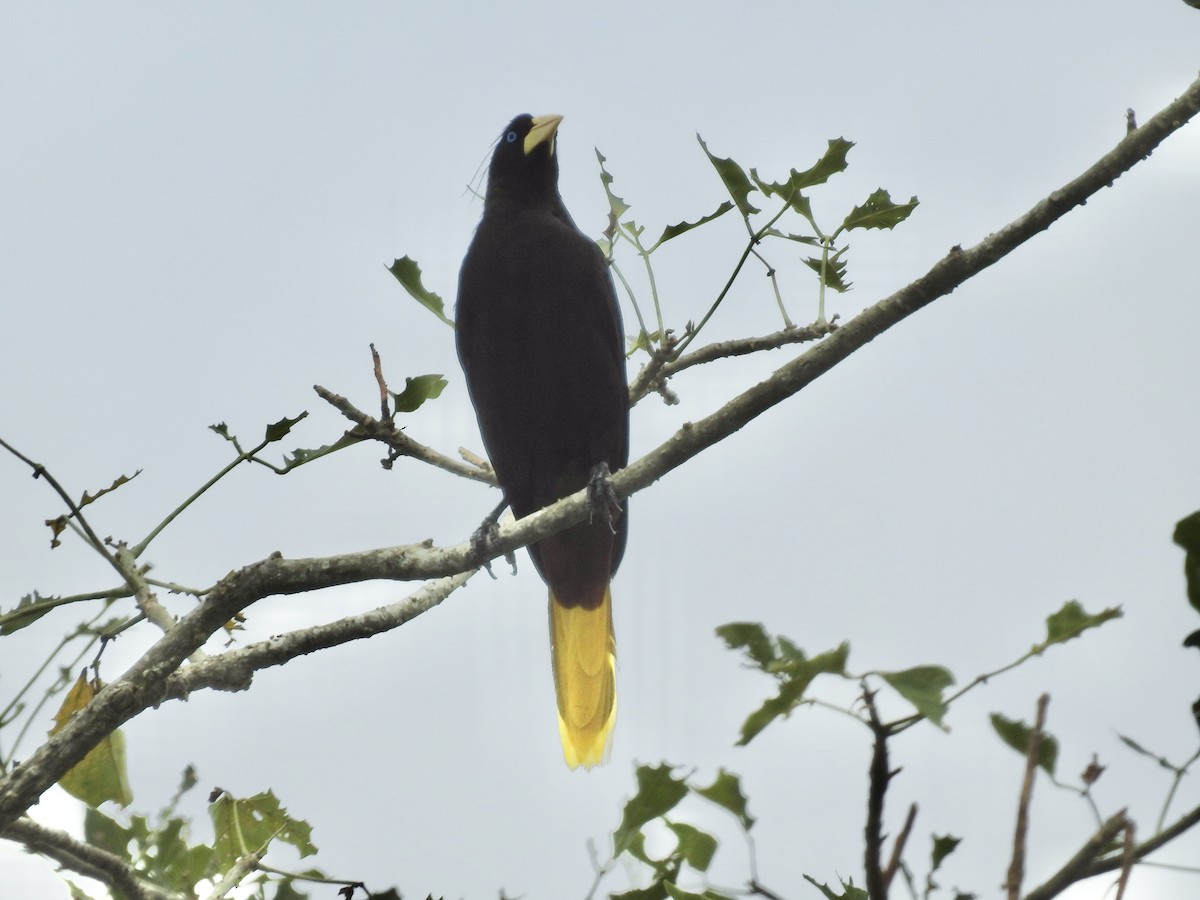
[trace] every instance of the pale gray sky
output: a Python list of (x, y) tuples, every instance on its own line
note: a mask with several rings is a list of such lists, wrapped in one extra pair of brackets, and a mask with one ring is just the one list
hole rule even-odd
[[(1022, 762), (990, 733), (989, 712), (1028, 719), (1045, 689), (1067, 781), (1097, 752), (1109, 768), (1094, 793), (1106, 813), (1125, 806), (1149, 835), (1168, 784), (1166, 773), (1120, 746), (1118, 730), (1179, 761), (1196, 748), (1197, 661), (1179, 643), (1195, 627), (1170, 530), (1200, 503), (1195, 237), (1200, 231), (1200, 132), (1193, 123), (1107, 192), (980, 277), (867, 347), (792, 400), (632, 500), (630, 548), (614, 586), (621, 704), (611, 764), (585, 775), (562, 765), (554, 720), (543, 587), (523, 555), (519, 577), (479, 578), (437, 610), (393, 633), (260, 674), (249, 694), (200, 696), (141, 716), (126, 727), (138, 812), (159, 809), (189, 762), (201, 773), (193, 813), (212, 784), (246, 795), (270, 787), (313, 827), (324, 870), (416, 896), (582, 898), (592, 877), (585, 841), (606, 842), (639, 760), (742, 773), (755, 816), (761, 881), (788, 898), (817, 897), (801, 873), (829, 882), (859, 872), (868, 733), (842, 717), (806, 710), (735, 749), (740, 722), (772, 689), (712, 637), (717, 624), (753, 619), (816, 653), (849, 638), (854, 670), (945, 664), (963, 681), (1014, 658), (1043, 636), (1043, 618), (1073, 597), (1092, 610), (1121, 605), (1127, 616), (968, 697), (950, 713), (951, 736), (920, 728), (895, 741), (889, 831), (897, 831), (909, 801), (921, 803), (912, 861), (921, 875), (930, 832), (966, 837), (938, 880), (994, 897), (1004, 876)], [(650, 231), (712, 210), (724, 194), (694, 138), (772, 178), (813, 163), (833, 136), (857, 141), (847, 172), (813, 195), (816, 211), (833, 221), (879, 186), (922, 205), (896, 233), (855, 235), (849, 255), (855, 289), (830, 307), (846, 318), (920, 274), (954, 244), (975, 243), (1089, 164), (1122, 137), (1127, 106), (1146, 119), (1196, 77), (1200, 14), (1177, 0), (1003, 3), (624, 3), (570, 4), (7, 4), (0, 14), (0, 249), (5, 321), (0, 333), (0, 432), (78, 492), (145, 470), (91, 514), (100, 533), (136, 540), (230, 457), (209, 423), (255, 438), (268, 421), (310, 410), (285, 449), (331, 442), (345, 423), (310, 392), (316, 382), (373, 408), (368, 342), (380, 348), (390, 378), (442, 371), (451, 386), (408, 424), (413, 437), (447, 451), (480, 445), (447, 328), (407, 298), (383, 266), (407, 253), (448, 301), (480, 207), (464, 192), (499, 129), (517, 112), (566, 114), (559, 136), (563, 196), (579, 225), (598, 235), (606, 213), (593, 147), (606, 154), (619, 192)], [(382, 472), (377, 447), (358, 447), (284, 478), (246, 467), (189, 511), (147, 553), (159, 577), (201, 587), (268, 553), (322, 555), (420, 540), (463, 541), (495, 501), (494, 493), (409, 462)], [(31, 590), (65, 593), (110, 586), (111, 572), (73, 541), (51, 554), (42, 521), (60, 512), (53, 494), (12, 459), (0, 463), (1, 609)], [(741, 224), (731, 217), (662, 251), (657, 277), (674, 327), (700, 315), (741, 252)], [(632, 417), (635, 457), (787, 359), (780, 350), (759, 360), (720, 363), (678, 378), (679, 408), (644, 401)], [(398, 599), (409, 587), (385, 583), (262, 603), (251, 611), (246, 641)], [(1029, 883), (1041, 880), (1092, 832), (1084, 803), (1041, 783), (1034, 812)], [(78, 613), (66, 610), (3, 642), (0, 697), (6, 699)], [(714, 339), (778, 328), (767, 280), (751, 273), (711, 324)], [(53, 878), (0, 842), (0, 879), (21, 897), (66, 897)], [(815, 286), (789, 247), (770, 248), (797, 322), (815, 316)], [(1129, 898), (1193, 897), (1198, 877), (1138, 870)], [(726, 821), (698, 812), (725, 836), (713, 881), (734, 886), (747, 878), (744, 848)], [(149, 629), (124, 636), (103, 660), (111, 679), (154, 638)], [(38, 815), (68, 824), (70, 804), (52, 792)], [(1194, 865), (1200, 844), (1194, 836), (1162, 858)], [(1110, 882), (1096, 881), (1069, 896), (1100, 899)], [(1189, 784), (1174, 811), (1200, 802)], [(629, 887), (620, 869), (603, 889)]]

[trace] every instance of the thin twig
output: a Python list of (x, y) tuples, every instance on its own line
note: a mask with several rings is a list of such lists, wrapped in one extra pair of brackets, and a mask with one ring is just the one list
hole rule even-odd
[(884, 874), (885, 887), (889, 889), (895, 875), (899, 869), (905, 847), (915, 823), (918, 810), (917, 804), (915, 802), (910, 805), (903, 827), (894, 844), (892, 853), (887, 867)]
[(1035, 725), (1029, 736), (1025, 769), (1017, 814), (1012, 858), (1004, 886), (1007, 892), (1008, 900), (1019, 900), (1021, 885), (1024, 875), (1029, 812), (1044, 733), (1049, 698), (1048, 694), (1042, 694), (1038, 699)]

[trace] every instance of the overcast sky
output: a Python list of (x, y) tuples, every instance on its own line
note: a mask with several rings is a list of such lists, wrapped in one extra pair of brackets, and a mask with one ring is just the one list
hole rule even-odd
[[(1143, 838), (1152, 832), (1170, 776), (1118, 743), (1118, 731), (1180, 762), (1194, 752), (1198, 660), (1179, 643), (1194, 628), (1171, 528), (1200, 505), (1197, 237), (1200, 232), (1200, 126), (1192, 123), (1128, 176), (1007, 259), (857, 353), (810, 388), (631, 500), (630, 545), (614, 587), (620, 709), (610, 764), (589, 773), (567, 771), (558, 746), (546, 636), (545, 590), (523, 553), (518, 576), (478, 577), (441, 607), (394, 632), (259, 674), (249, 694), (205, 694), (146, 713), (126, 726), (137, 812), (160, 809), (190, 762), (202, 784), (189, 807), (206, 837), (202, 797), (214, 784), (245, 796), (272, 787), (292, 813), (311, 821), (325, 871), (417, 897), (583, 897), (593, 879), (586, 841), (605, 847), (639, 762), (694, 766), (704, 781), (721, 765), (743, 776), (757, 824), (760, 880), (788, 899), (818, 896), (801, 877), (859, 876), (868, 733), (843, 716), (806, 709), (735, 749), (740, 722), (772, 689), (712, 636), (722, 622), (756, 620), (815, 653), (849, 640), (854, 671), (945, 664), (962, 682), (1014, 659), (1044, 635), (1044, 617), (1074, 597), (1090, 610), (1121, 605), (1125, 616), (964, 698), (948, 717), (951, 735), (920, 727), (895, 740), (888, 829), (897, 832), (909, 801), (920, 803), (911, 862), (922, 879), (931, 832), (966, 837), (939, 881), (995, 897), (1007, 866), (1022, 761), (990, 733), (989, 712), (1031, 720), (1038, 693), (1049, 691), (1062, 780), (1074, 782), (1095, 751), (1109, 768), (1094, 791), (1106, 815), (1128, 805)], [(481, 205), (465, 192), (501, 127), (518, 112), (565, 114), (558, 141), (563, 197), (581, 229), (598, 236), (607, 212), (593, 148), (601, 149), (634, 218), (649, 230), (712, 211), (725, 194), (694, 138), (773, 179), (814, 162), (834, 136), (856, 141), (848, 171), (812, 196), (831, 225), (879, 185), (921, 206), (896, 232), (854, 234), (848, 257), (854, 290), (831, 303), (845, 319), (921, 274), (953, 245), (978, 242), (1105, 153), (1123, 135), (1128, 106), (1144, 121), (1197, 76), (1200, 13), (1179, 1), (639, 3), (606, 4), (6, 3), (0, 14), (0, 376), (0, 435), (49, 467), (76, 495), (141, 468), (142, 474), (91, 512), (98, 532), (134, 542), (231, 457), (208, 425), (221, 421), (250, 441), (281, 416), (311, 412), (283, 449), (331, 443), (346, 423), (311, 392), (315, 382), (374, 409), (368, 343), (375, 342), (394, 386), (407, 375), (444, 372), (450, 387), (406, 424), (412, 436), (446, 452), (481, 446), (447, 327), (410, 300), (383, 267), (407, 253), (448, 302)], [(379, 447), (360, 446), (283, 478), (245, 466), (180, 518), (147, 552), (159, 578), (200, 587), (277, 550), (292, 558), (422, 541), (462, 542), (496, 501), (495, 492), (407, 461), (383, 472)], [(73, 539), (51, 553), (43, 520), (62, 512), (48, 487), (11, 458), (0, 459), (0, 609), (28, 594), (110, 588), (113, 574)], [(743, 226), (731, 216), (659, 253), (658, 283), (673, 327), (701, 315), (742, 251)], [(645, 400), (632, 415), (635, 458), (793, 356), (789, 350), (692, 371), (674, 382), (681, 406)], [(413, 586), (387, 583), (265, 601), (250, 610), (245, 642), (400, 599)], [(1094, 830), (1085, 803), (1041, 781), (1034, 805), (1028, 883), (1040, 882)], [(68, 609), (2, 643), (0, 707), (82, 612)], [(780, 326), (767, 279), (752, 271), (710, 324), (713, 339), (769, 332)], [(0, 844), (4, 897), (66, 897), (47, 867)], [(815, 285), (792, 246), (768, 247), (796, 322), (816, 315)], [(748, 878), (744, 845), (723, 817), (696, 808), (693, 819), (722, 833), (713, 882), (734, 887)], [(1200, 876), (1139, 869), (1127, 897), (1194, 897)], [(145, 625), (105, 654), (110, 681), (155, 638)], [(65, 827), (79, 818), (56, 788), (35, 814)], [(1162, 861), (1196, 865), (1196, 836), (1163, 852)], [(1111, 883), (1101, 878), (1069, 896), (1100, 899)], [(1186, 783), (1172, 812), (1200, 804), (1200, 792)], [(844, 701), (846, 688), (816, 684), (817, 695)], [(631, 886), (620, 868), (601, 890)]]

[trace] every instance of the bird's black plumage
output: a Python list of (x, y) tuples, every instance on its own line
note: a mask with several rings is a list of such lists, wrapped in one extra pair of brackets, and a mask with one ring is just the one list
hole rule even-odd
[[(606, 262), (597, 245), (576, 227), (558, 195), (555, 138), (559, 117), (516, 117), (501, 134), (490, 165), (483, 215), (461, 268), (456, 313), (458, 351), (485, 445), (506, 500), (520, 518), (585, 487), (600, 463), (616, 472), (628, 460), (628, 400), (621, 316)], [(622, 557), (628, 517), (621, 512), (611, 527), (601, 515), (528, 548), (538, 570), (551, 589), (551, 606), (597, 610), (609, 603), (608, 584)], [(560, 682), (560, 717), (564, 709)]]

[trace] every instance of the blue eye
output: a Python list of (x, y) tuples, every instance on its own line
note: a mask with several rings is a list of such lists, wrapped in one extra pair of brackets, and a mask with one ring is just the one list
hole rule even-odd
[(512, 143), (516, 141), (518, 137), (517, 133), (514, 131), (510, 131), (506, 134), (505, 138), (508, 143)]

